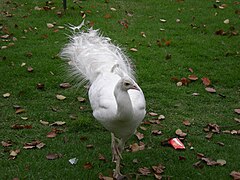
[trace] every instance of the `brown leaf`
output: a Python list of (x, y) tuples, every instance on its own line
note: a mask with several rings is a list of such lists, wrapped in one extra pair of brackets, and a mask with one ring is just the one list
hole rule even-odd
[(45, 144), (41, 142), (42, 143), (40, 143), (35, 146), (39, 149), (43, 148), (45, 145)]
[(20, 153), (20, 149), (15, 149), (17, 150), (12, 150), (10, 151), (10, 155), (11, 157), (15, 157)]
[(49, 122), (42, 120), (40, 120), (40, 123), (44, 125), (49, 125)]
[(182, 85), (186, 85), (185, 86), (189, 84), (190, 81), (186, 78), (184, 76), (182, 79), (181, 77), (180, 83), (181, 81)]
[(93, 166), (90, 162), (86, 162), (84, 165), (84, 169), (88, 169), (88, 170), (93, 168)]
[(139, 150), (144, 150), (145, 148), (145, 144), (143, 142), (139, 142), (139, 144), (135, 143), (131, 145), (130, 146), (131, 151), (134, 152), (141, 151)]
[(49, 138), (53, 138), (57, 136), (56, 132), (52, 131), (48, 133), (47, 136)]
[(85, 146), (89, 149), (91, 149), (95, 146), (93, 144), (89, 144)]
[(135, 48), (130, 48), (130, 51), (135, 52), (139, 51)]
[(136, 132), (135, 134), (138, 139), (138, 140), (142, 140), (144, 138), (144, 134), (140, 133), (141, 132)]
[(182, 123), (186, 126), (190, 126), (191, 124), (189, 120), (183, 120), (183, 122)]
[(210, 93), (216, 93), (216, 90), (215, 89), (210, 87), (206, 87), (205, 90)]
[(16, 114), (20, 114), (26, 112), (26, 110), (22, 108), (18, 108), (15, 112)]
[(59, 86), (62, 88), (66, 89), (67, 88), (71, 87), (70, 83), (61, 83)]
[(140, 173), (143, 175), (147, 175), (151, 173), (150, 169), (146, 167), (142, 167), (144, 168), (139, 168), (138, 171)]
[(28, 67), (27, 70), (29, 72), (33, 72), (33, 68), (32, 67)]
[(177, 129), (175, 132), (175, 134), (181, 137), (183, 137), (187, 136), (187, 133), (184, 133), (181, 129)]
[(211, 83), (211, 81), (206, 77), (204, 77), (200, 80), (202, 80), (202, 82), (205, 86), (209, 86)]
[(240, 108), (236, 108), (238, 109), (234, 109), (234, 112), (238, 114), (240, 114)]
[(153, 168), (154, 173), (159, 174), (163, 173), (165, 168), (166, 167), (161, 164), (156, 165), (158, 166), (152, 166), (152, 170)]
[(45, 85), (42, 83), (38, 83), (36, 86), (37, 89), (44, 89)]
[(106, 19), (110, 19), (111, 17), (112, 16), (108, 13), (104, 15), (105, 20)]
[(18, 129), (16, 130), (21, 129), (30, 129), (33, 127), (30, 125), (23, 125), (19, 124), (15, 124), (10, 127), (13, 129)]
[(46, 154), (46, 158), (49, 160), (54, 160), (59, 158), (63, 155), (55, 153), (51, 153), (47, 155)]
[(62, 126), (66, 124), (66, 122), (62, 121), (57, 121), (48, 125), (53, 126)]
[(154, 135), (162, 135), (162, 132), (159, 130), (152, 130), (151, 134), (152, 133)]
[(100, 153), (98, 157), (99, 159), (100, 160), (106, 162), (107, 161), (105, 157), (101, 154)]
[(214, 133), (210, 132), (205, 136), (207, 140), (208, 139), (211, 139), (213, 135), (213, 134)]
[(189, 75), (188, 78), (189, 79), (193, 81), (199, 80), (198, 79), (198, 77), (196, 75), (192, 74), (193, 75)]
[(220, 159), (218, 159), (217, 162), (219, 165), (224, 166), (226, 164), (226, 160)]
[(3, 147), (7, 147), (12, 146), (12, 145), (11, 141), (1, 141), (1, 143)]
[(187, 69), (192, 73), (194, 72), (192, 68)]
[(151, 116), (158, 116), (158, 114), (154, 112), (149, 112), (148, 114)]
[(236, 180), (240, 180), (240, 172), (234, 171), (233, 171), (230, 173), (230, 177), (231, 175), (233, 179)]
[(82, 97), (77, 97), (78, 101), (82, 103), (85, 102), (86, 102), (86, 98)]

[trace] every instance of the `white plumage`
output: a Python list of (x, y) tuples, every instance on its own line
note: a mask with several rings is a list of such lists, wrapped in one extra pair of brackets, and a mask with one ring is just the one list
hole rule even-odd
[(120, 163), (121, 153), (124, 148), (125, 143), (131, 135), (133, 135), (136, 129), (144, 118), (146, 112), (145, 109), (145, 99), (142, 91), (135, 81), (134, 74), (129, 58), (123, 53), (119, 47), (114, 45), (110, 42), (110, 38), (102, 37), (98, 31), (98, 30), (89, 29), (85, 32), (80, 30), (83, 24), (77, 27), (71, 27), (74, 31), (78, 28), (79, 32), (74, 32), (70, 38), (70, 42), (64, 47), (61, 53), (62, 57), (68, 60), (72, 70), (73, 75), (78, 75), (90, 82), (90, 86), (88, 94), (91, 105), (93, 111), (93, 115), (105, 128), (111, 132), (112, 136), (112, 145), (113, 161), (116, 162), (116, 168), (113, 176), (118, 179), (122, 177), (120, 170)]

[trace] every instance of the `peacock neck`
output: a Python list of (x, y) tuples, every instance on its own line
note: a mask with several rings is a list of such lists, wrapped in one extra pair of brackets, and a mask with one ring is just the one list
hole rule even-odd
[(117, 107), (117, 115), (119, 120), (126, 121), (131, 120), (133, 115), (133, 109), (132, 105), (131, 100), (127, 91), (122, 90), (118, 88), (115, 88), (114, 93), (116, 99)]

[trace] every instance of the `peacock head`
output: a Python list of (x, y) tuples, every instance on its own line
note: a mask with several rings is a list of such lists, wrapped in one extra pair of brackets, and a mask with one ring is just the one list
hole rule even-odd
[(128, 77), (124, 77), (119, 81), (120, 85), (120, 88), (124, 91), (128, 91), (129, 89), (140, 90), (138, 86), (135, 82), (135, 81)]

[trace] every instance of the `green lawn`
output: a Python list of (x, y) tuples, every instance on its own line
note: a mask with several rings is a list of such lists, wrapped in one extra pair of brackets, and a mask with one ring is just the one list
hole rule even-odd
[[(122, 172), (133, 179), (155, 179), (152, 167), (161, 164), (166, 166), (162, 175), (163, 179), (233, 179), (229, 174), (233, 171), (240, 171), (240, 158), (239, 115), (233, 111), (240, 108), (240, 42), (239, 34), (240, 26), (240, 3), (234, 0), (218, 2), (214, 1), (178, 0), (167, 1), (161, 0), (134, 0), (130, 1), (106, 0), (67, 1), (68, 9), (64, 11), (61, 1), (19, 0), (2, 0), (1, 5), (0, 33), (1, 37), (0, 64), (0, 140), (2, 144), (0, 148), (0, 179), (9, 180), (14, 178), (25, 179), (98, 179), (100, 174), (110, 177), (115, 165), (111, 162), (110, 133), (94, 120), (85, 87), (77, 87), (69, 76), (66, 64), (57, 56), (61, 49), (68, 41), (67, 34), (71, 34), (67, 28), (60, 27), (69, 24), (79, 25), (83, 20), (96, 29), (100, 29), (104, 36), (110, 37), (114, 43), (120, 45), (135, 63), (138, 82), (144, 92), (147, 103), (147, 112), (153, 112), (165, 116), (165, 120), (161, 120), (159, 125), (151, 122), (158, 117), (147, 114), (141, 127), (137, 130), (144, 134), (145, 149), (137, 152), (131, 152), (129, 146), (140, 141), (134, 136), (128, 141), (123, 157), (123, 162)], [(160, 145), (164, 140), (178, 136), (174, 133), (178, 128), (187, 134), (184, 141), (185, 150), (176, 150), (171, 147)], [(209, 134), (203, 130), (209, 123), (216, 124), (220, 127), (219, 133), (215, 133), (208, 140), (205, 136)], [(215, 161), (222, 159), (226, 161), (226, 165), (208, 165), (205, 161), (198, 158), (197, 153), (202, 153), (206, 157)], [(194, 73), (199, 79), (184, 86), (177, 86), (177, 82)], [(201, 79), (203, 76), (211, 80), (209, 87), (213, 87), (217, 93), (210, 93), (206, 91)], [(41, 148), (26, 149), (26, 144), (38, 140), (46, 145)], [(49, 122), (64, 121), (66, 125), (58, 126), (43, 125), (40, 120)], [(143, 176), (138, 170), (144, 167), (148, 168), (152, 171), (147, 176)], [(66, 89), (59, 87), (62, 82), (69, 82), (72, 86)], [(78, 160), (77, 164), (72, 165), (67, 161), (75, 156)], [(151, 132), (155, 129), (162, 130), (162, 135), (155, 136)], [(58, 158), (50, 160), (45, 157), (50, 154), (57, 154)], [(52, 138), (47, 137), (48, 132), (57, 132), (56, 137)], [(65, 96), (66, 100), (59, 100), (55, 97), (59, 94)], [(87, 102), (79, 102), (77, 97), (85, 97)], [(190, 126), (183, 125), (183, 120), (189, 120)], [(198, 161), (202, 163), (196, 167), (192, 166)], [(47, 23), (53, 24), (54, 28), (48, 28)], [(99, 154), (103, 155), (106, 160), (99, 159)], [(132, 52), (130, 48), (135, 48), (138, 52)], [(19, 108), (24, 111), (18, 114)], [(192, 93), (200, 93), (194, 97)], [(15, 150), (21, 151), (16, 155)], [(45, 85), (42, 89), (39, 84)]]

